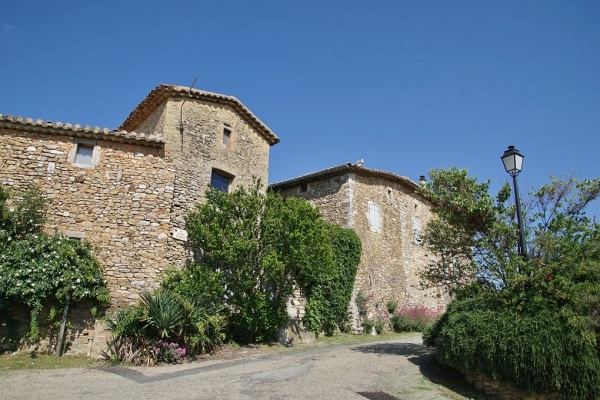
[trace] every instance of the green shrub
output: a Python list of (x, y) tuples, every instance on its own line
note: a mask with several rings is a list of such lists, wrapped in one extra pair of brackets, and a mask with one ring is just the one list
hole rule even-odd
[(548, 390), (558, 389), (564, 398), (575, 400), (598, 399), (600, 392), (600, 362), (595, 335), (589, 324), (589, 318), (576, 315), (568, 310), (555, 311), (542, 310), (533, 314), (521, 314), (485, 296), (453, 302), (447, 312), (423, 337), (426, 345), (435, 346), (437, 359), (442, 363), (466, 371), (478, 371), (495, 379), (509, 383), (518, 389), (527, 393), (542, 393)]
[(172, 292), (164, 290), (157, 290), (153, 292), (143, 292), (141, 295), (141, 306), (145, 313), (144, 321), (145, 323), (145, 328), (149, 330), (148, 334), (152, 336), (157, 336), (161, 339), (177, 336), (177, 331), (182, 327), (184, 320), (184, 311), (182, 303), (177, 300)]
[[(66, 238), (60, 234), (48, 235), (43, 229), (46, 211), (49, 202), (40, 189), (34, 186), (19, 193), (9, 191), (0, 184), (0, 302), (9, 308), (13, 304), (24, 304), (30, 309), (30, 326), (21, 339), (34, 343), (41, 339), (38, 318), (44, 302), (49, 303), (53, 309), (62, 309), (71, 302), (89, 301), (92, 309), (103, 308), (111, 302), (101, 264), (95, 257), (89, 242)], [(10, 199), (13, 206), (7, 206)]]
[[(318, 210), (305, 200), (297, 198), (284, 198), (271, 192), (263, 193), (260, 182), (256, 182), (249, 190), (242, 188), (230, 193), (224, 193), (213, 189), (206, 192), (206, 202), (200, 204), (188, 214), (188, 228), (190, 243), (198, 256), (196, 268), (205, 270), (200, 275), (213, 276), (217, 295), (221, 297), (213, 305), (226, 305), (232, 312), (229, 316), (229, 332), (232, 338), (240, 343), (255, 342), (273, 339), (287, 318), (286, 303), (296, 284), (307, 289), (318, 283), (330, 284), (327, 279), (332, 279), (332, 288), (337, 289), (336, 282), (332, 277), (335, 266), (328, 226), (322, 219)], [(329, 330), (336, 320), (320, 314), (320, 304), (318, 300), (311, 308), (311, 314), (316, 312), (311, 329), (324, 327)], [(337, 296), (322, 296), (326, 299), (337, 299)], [(337, 310), (337, 306), (333, 304), (332, 310)], [(324, 292), (331, 292), (325, 288)]]
[(139, 305), (116, 311), (106, 322), (108, 328), (113, 334), (108, 346), (110, 358), (117, 362), (129, 362), (137, 364), (153, 364), (157, 362), (178, 362), (184, 357), (215, 350), (223, 343), (226, 320), (220, 310), (214, 308), (209, 309), (184, 299), (168, 289), (163, 288), (151, 293), (143, 293)]
[(393, 314), (390, 320), (390, 322), (391, 326), (394, 332), (407, 332), (411, 331), (411, 326), (410, 321), (407, 316), (403, 315)]
[(145, 317), (143, 307), (138, 305), (118, 310), (110, 317), (106, 321), (106, 325), (109, 331), (111, 331), (112, 337), (108, 342), (108, 355), (113, 362), (122, 362), (151, 365), (155, 360), (155, 347), (153, 343), (155, 339), (147, 337), (144, 322)]
[(425, 306), (404, 306), (397, 310), (396, 309), (396, 314), (392, 315), (390, 322), (392, 329), (396, 332), (422, 332), (432, 325), (438, 317), (437, 312)]
[(384, 332), (386, 321), (385, 323), (385, 319), (379, 318), (378, 318), (374, 320), (374, 327), (377, 334), (381, 334)]
[(389, 314), (393, 314), (396, 310), (398, 306), (398, 304), (395, 300), (391, 300), (387, 302), (386, 307)]
[(362, 291), (358, 291), (355, 298), (355, 302), (359, 312), (360, 317), (364, 318), (367, 314), (368, 310), (368, 303), (369, 299), (367, 295)]
[(371, 334), (374, 326), (375, 325), (374, 321), (367, 318), (366, 318), (362, 321), (363, 333), (367, 334)]

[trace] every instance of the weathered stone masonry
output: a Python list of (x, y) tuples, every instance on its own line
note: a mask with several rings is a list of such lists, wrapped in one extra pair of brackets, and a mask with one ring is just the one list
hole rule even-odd
[[(354, 229), (362, 241), (363, 250), (355, 284), (355, 292), (362, 291), (370, 297), (371, 314), (384, 309), (388, 301), (395, 300), (399, 305), (422, 306), (441, 311), (446, 307), (448, 300), (447, 293), (434, 289), (425, 290), (421, 287), (419, 274), (429, 262), (429, 254), (421, 243), (421, 231), (432, 216), (429, 203), (415, 192), (419, 186), (407, 178), (387, 172), (369, 169), (361, 165), (347, 164), (320, 171), (297, 178), (271, 185), (273, 189), (280, 191), (285, 196), (298, 196), (306, 198), (320, 210), (325, 220), (340, 226)], [(360, 329), (355, 307), (351, 304), (351, 309), (354, 313), (354, 330)]]
[[(136, 302), (141, 291), (157, 287), (163, 269), (173, 265), (182, 265), (189, 256), (185, 240), (185, 212), (202, 200), (215, 170), (227, 176), (232, 190), (241, 185), (249, 186), (255, 177), (267, 182), (269, 147), (280, 140), (271, 131), (235, 98), (176, 86), (161, 85), (152, 91), (117, 131), (16, 118), (0, 115), (0, 183), (17, 188), (24, 188), (31, 184), (37, 184), (52, 201), (48, 215), (51, 221), (47, 229), (60, 231), (68, 236), (88, 239), (94, 246), (95, 253), (104, 266), (114, 307)], [(92, 151), (90, 166), (77, 163), (79, 145)], [(230, 136), (226, 145), (223, 137), (225, 128)]]
[[(37, 184), (52, 201), (48, 215), (50, 219), (49, 231), (59, 230), (68, 236), (89, 239), (104, 268), (114, 308), (137, 302), (141, 291), (156, 288), (165, 268), (184, 264), (190, 257), (185, 229), (185, 213), (204, 199), (205, 190), (215, 177), (231, 191), (241, 186), (251, 186), (256, 178), (268, 183), (269, 147), (279, 142), (278, 137), (236, 98), (178, 86), (159, 85), (137, 106), (118, 130), (112, 130), (18, 118), (0, 115), (0, 183), (20, 189)], [(415, 193), (416, 184), (405, 177), (348, 164), (273, 185), (285, 195), (303, 196), (318, 207), (327, 221), (355, 229), (364, 246), (355, 288), (371, 295), (373, 306), (385, 307), (386, 302), (393, 299), (403, 304), (443, 308), (446, 303), (445, 293), (421, 290), (417, 273), (428, 261), (428, 254), (420, 244), (418, 232), (431, 217), (428, 203)], [(89, 341), (89, 349), (104, 345), (102, 327), (92, 327), (88, 320), (77, 334)], [(290, 299), (290, 316), (300, 326), (304, 307), (302, 295)], [(361, 329), (355, 319), (355, 329)]]

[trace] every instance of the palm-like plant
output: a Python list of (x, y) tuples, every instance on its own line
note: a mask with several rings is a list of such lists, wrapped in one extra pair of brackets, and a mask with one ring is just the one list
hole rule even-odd
[(145, 327), (155, 330), (158, 336), (162, 339), (172, 336), (179, 336), (184, 320), (184, 310), (182, 305), (174, 295), (169, 291), (160, 289), (153, 292), (143, 292), (141, 295), (141, 302), (147, 311), (147, 315), (144, 319)]

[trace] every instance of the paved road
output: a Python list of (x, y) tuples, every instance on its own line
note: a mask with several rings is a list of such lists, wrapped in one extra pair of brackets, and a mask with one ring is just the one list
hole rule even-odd
[[(454, 399), (468, 399), (471, 392), (460, 383), (458, 389), (449, 387), (447, 373), (433, 362), (431, 352), (422, 346), (420, 337), (412, 336), (405, 339), (359, 345), (348, 345), (311, 348), (306, 347), (280, 353), (269, 353), (247, 358), (225, 361), (209, 361), (169, 366), (138, 368), (115, 366), (81, 369), (30, 371), (18, 371), (0, 374), (0, 399), (147, 399), (349, 399), (366, 400), (359, 392), (381, 392), (400, 399), (423, 400)], [(440, 385), (431, 381), (438, 381), (447, 381)]]

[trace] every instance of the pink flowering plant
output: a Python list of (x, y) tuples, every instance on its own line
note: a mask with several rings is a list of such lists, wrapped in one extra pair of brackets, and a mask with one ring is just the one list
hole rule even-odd
[(155, 348), (155, 354), (157, 363), (165, 363), (174, 364), (182, 362), (186, 355), (186, 349), (181, 347), (177, 343), (159, 340)]
[(396, 312), (391, 316), (390, 323), (394, 332), (422, 332), (436, 321), (438, 317), (438, 312), (431, 308), (424, 306), (409, 306), (405, 305), (396, 310)]

